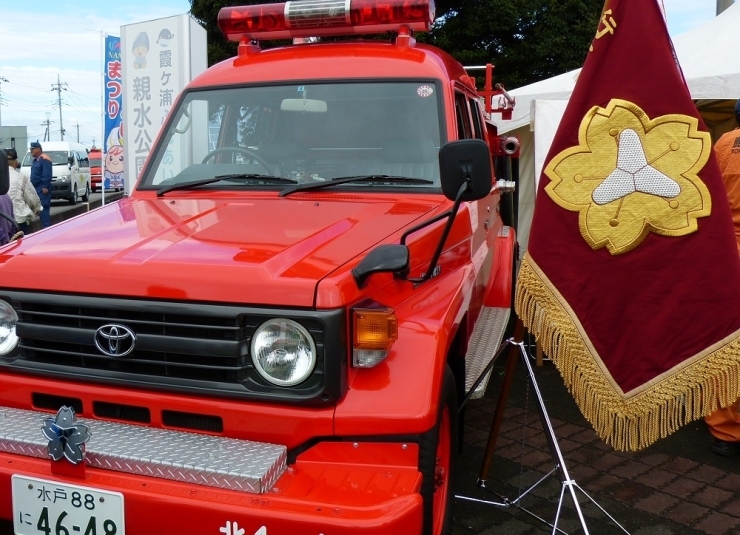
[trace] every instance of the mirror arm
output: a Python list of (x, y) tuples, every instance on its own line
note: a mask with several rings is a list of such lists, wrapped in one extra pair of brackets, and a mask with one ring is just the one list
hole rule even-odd
[(408, 236), (440, 220), (447, 218), (452, 212), (452, 210), (448, 210), (434, 217), (419, 224), (406, 231), (402, 236), (400, 242), (401, 245), (406, 245), (406, 241)]
[(468, 188), (470, 183), (469, 172), (466, 180), (461, 186), (457, 194), (452, 208), (439, 217), (432, 220), (429, 222), (441, 219), (445, 214), (448, 217), (447, 222), (427, 270), (421, 278), (409, 278), (407, 280), (415, 285), (418, 285), (430, 279), (435, 270), (444, 245), (449, 235), (456, 215), (459, 209), (462, 197)]

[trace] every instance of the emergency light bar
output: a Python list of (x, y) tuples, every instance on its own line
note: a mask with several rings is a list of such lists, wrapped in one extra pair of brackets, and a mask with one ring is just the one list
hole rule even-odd
[(434, 0), (292, 0), (284, 3), (266, 4), (222, 8), (218, 13), (218, 26), (230, 41), (241, 41), (244, 37), (254, 40), (380, 33), (398, 30), (404, 26), (410, 30), (428, 31), (434, 19)]

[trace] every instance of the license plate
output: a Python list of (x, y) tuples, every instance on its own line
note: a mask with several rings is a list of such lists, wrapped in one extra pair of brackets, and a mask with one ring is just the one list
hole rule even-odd
[(12, 475), (12, 494), (15, 535), (119, 535), (125, 535), (123, 497), (121, 493), (107, 491), (17, 475)]

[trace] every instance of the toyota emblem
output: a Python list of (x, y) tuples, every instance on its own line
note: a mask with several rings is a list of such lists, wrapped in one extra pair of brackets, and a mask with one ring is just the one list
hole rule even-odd
[(135, 344), (135, 333), (129, 328), (119, 324), (106, 324), (97, 329), (94, 338), (95, 345), (101, 353), (111, 357), (121, 357), (126, 355), (133, 351)]

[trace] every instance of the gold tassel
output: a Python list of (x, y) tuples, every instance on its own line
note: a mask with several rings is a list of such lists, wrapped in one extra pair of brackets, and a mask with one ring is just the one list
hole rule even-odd
[(598, 364), (598, 356), (591, 353), (576, 324), (551, 284), (528, 253), (524, 257), (518, 276), (515, 299), (516, 313), (558, 369), (568, 390), (575, 400), (585, 418), (589, 421), (601, 439), (618, 451), (635, 451), (646, 447), (658, 440), (671, 434), (684, 425), (731, 404), (740, 396), (740, 332), (735, 333), (725, 344), (628, 398), (616, 390)]

